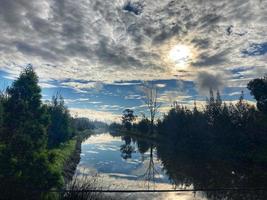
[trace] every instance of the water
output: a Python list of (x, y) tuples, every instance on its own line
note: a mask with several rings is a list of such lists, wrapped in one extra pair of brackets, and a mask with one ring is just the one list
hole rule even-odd
[[(160, 145), (148, 140), (120, 136), (114, 137), (108, 133), (93, 135), (84, 142), (82, 146), (81, 160), (77, 168), (76, 174), (79, 176), (83, 175), (92, 176), (97, 174), (101, 187), (105, 189), (133, 190), (134, 189), (155, 189), (159, 190), (166, 189), (183, 189), (206, 188), (211, 189), (234, 188), (255, 187), (264, 186), (266, 179), (265, 174), (261, 172), (259, 168), (255, 169), (250, 166), (246, 166), (242, 163), (202, 157), (189, 152), (172, 147), (167, 144)], [(221, 191), (217, 191), (189, 192), (144, 194), (146, 193), (134, 194), (131, 196), (140, 199), (176, 199), (181, 200), (236, 199), (265, 199), (266, 195), (264, 191)]]

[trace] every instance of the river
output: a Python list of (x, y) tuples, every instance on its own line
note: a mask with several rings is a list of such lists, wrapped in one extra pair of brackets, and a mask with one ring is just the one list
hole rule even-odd
[[(220, 161), (221, 165), (215, 161), (199, 160), (198, 158), (189, 156), (185, 153), (175, 153), (171, 148), (164, 146), (159, 146), (151, 141), (124, 136), (117, 136), (115, 137), (108, 133), (103, 133), (92, 136), (82, 143), (81, 159), (76, 171), (77, 176), (97, 176), (102, 189), (125, 190), (143, 189), (146, 190), (184, 189), (205, 188), (212, 189), (216, 188), (220, 189), (225, 188), (229, 188), (244, 187), (244, 182), (248, 184), (247, 174), (239, 172), (226, 162)], [(260, 199), (262, 198), (258, 192), (236, 191), (221, 191), (216, 191), (191, 192), (161, 193), (142, 193), (128, 194), (127, 198), (130, 197), (138, 199), (173, 199), (184, 200), (235, 199)]]

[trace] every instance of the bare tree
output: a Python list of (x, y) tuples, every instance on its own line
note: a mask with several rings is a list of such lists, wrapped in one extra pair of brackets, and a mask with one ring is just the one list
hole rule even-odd
[(149, 112), (150, 128), (150, 133), (153, 134), (154, 130), (154, 126), (155, 116), (157, 115), (160, 105), (158, 101), (158, 93), (157, 88), (155, 85), (151, 84), (144, 84), (142, 88), (144, 95), (144, 101), (147, 106)]
[(145, 182), (146, 185), (147, 183), (147, 188), (150, 189), (150, 183), (152, 182), (154, 188), (155, 190), (155, 184), (156, 182), (155, 177), (158, 173), (159, 176), (159, 173), (156, 168), (154, 161), (153, 152), (153, 145), (150, 146), (150, 151), (148, 163), (147, 168), (143, 175), (141, 175), (141, 178), (144, 178)]

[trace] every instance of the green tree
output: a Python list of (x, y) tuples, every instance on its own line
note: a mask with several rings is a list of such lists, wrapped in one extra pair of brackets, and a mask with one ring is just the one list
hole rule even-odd
[(3, 98), (1, 94), (0, 95), (0, 144), (1, 142), (1, 137), (2, 139), (1, 135), (2, 137), (3, 128), (4, 114), (3, 102)]
[(79, 118), (73, 118), (72, 121), (74, 128), (79, 131), (82, 131), (90, 129), (95, 129), (95, 127), (94, 122), (91, 121), (87, 118), (83, 117)]
[(232, 121), (234, 125), (244, 129), (246, 129), (248, 125), (252, 124), (254, 122), (255, 114), (255, 110), (254, 106), (250, 105), (244, 101), (244, 93), (242, 90), (241, 93), (239, 100), (236, 104), (232, 113)]
[(257, 102), (257, 108), (262, 112), (267, 115), (267, 77), (263, 77), (265, 78), (258, 78), (253, 80), (248, 83), (247, 87), (250, 91), (251, 95), (253, 95)]
[(59, 174), (55, 173), (50, 167), (49, 156), (46, 151), (47, 141), (47, 132), (46, 132), (49, 122), (49, 116), (47, 113), (46, 109), (41, 103), (41, 89), (38, 85), (38, 78), (31, 65), (23, 70), (18, 79), (13, 82), (12, 86), (7, 88), (7, 92), (8, 98), (4, 105), (5, 109), (5, 120), (4, 118), (5, 130), (4, 139), (5, 147), (2, 158), (5, 162), (1, 162), (0, 168), (1, 174), (1, 182), (10, 195), (14, 189), (23, 192), (35, 189), (48, 189), (55, 185), (59, 184), (58, 179)]
[(48, 146), (50, 147), (54, 147), (66, 141), (71, 138), (73, 132), (71, 122), (71, 117), (67, 108), (64, 104), (64, 100), (62, 96), (58, 94), (52, 98), (52, 102), (51, 103), (48, 107), (48, 111), (50, 115), (51, 119), (51, 122), (49, 126), (48, 133)]
[(221, 107), (222, 105), (222, 101), (221, 96), (219, 90), (217, 90), (216, 99), (216, 105), (217, 107)]
[(134, 111), (130, 109), (126, 109), (123, 111), (122, 122), (122, 123), (127, 130), (131, 130), (132, 127), (132, 123), (136, 120), (136, 116), (134, 115)]
[(17, 80), (13, 82), (12, 86), (7, 88), (8, 99), (5, 105), (6, 112), (5, 123), (8, 129), (7, 133), (8, 135), (7, 142), (16, 142), (13, 138), (20, 137), (26, 137), (30, 140), (22, 141), (26, 143), (20, 147), (25, 148), (28, 150), (43, 150), (46, 146), (46, 134), (45, 130), (49, 122), (49, 118), (45, 109), (41, 104), (41, 89), (38, 85), (38, 78), (30, 65), (20, 74), (20, 76)]

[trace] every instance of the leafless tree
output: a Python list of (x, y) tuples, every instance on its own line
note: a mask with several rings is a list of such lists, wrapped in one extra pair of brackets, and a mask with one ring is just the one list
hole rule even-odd
[(150, 128), (150, 133), (153, 134), (154, 132), (154, 126), (155, 118), (159, 110), (160, 105), (158, 101), (158, 93), (157, 88), (156, 86), (152, 84), (147, 84), (147, 83), (142, 86), (142, 90), (144, 94), (144, 101), (147, 106), (149, 112)]
[(144, 178), (146, 185), (147, 183), (147, 188), (150, 189), (150, 183), (152, 183), (155, 190), (155, 178), (156, 174), (160, 174), (159, 173), (156, 168), (154, 161), (153, 154), (153, 146), (150, 147), (150, 152), (147, 168), (145, 172), (141, 177), (142, 178)]

